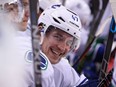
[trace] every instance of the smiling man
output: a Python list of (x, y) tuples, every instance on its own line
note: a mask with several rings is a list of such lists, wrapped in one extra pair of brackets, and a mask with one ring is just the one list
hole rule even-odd
[[(78, 75), (75, 70), (71, 67), (67, 60), (67, 59), (64, 58), (68, 52), (72, 51), (70, 50), (74, 50), (78, 49), (80, 42), (81, 24), (79, 16), (67, 9), (63, 6), (59, 4), (55, 4), (47, 8), (40, 16), (38, 22), (39, 28), (41, 31), (41, 49), (42, 53), (46, 56), (45, 58), (49, 61), (52, 66), (54, 74), (55, 87), (73, 87), (81, 85), (85, 83), (86, 83), (87, 79), (82, 73), (82, 75)], [(51, 73), (49, 70), (48, 73)]]

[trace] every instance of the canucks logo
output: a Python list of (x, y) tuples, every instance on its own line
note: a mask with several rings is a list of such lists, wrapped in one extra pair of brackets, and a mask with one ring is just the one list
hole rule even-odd
[[(41, 62), (40, 63), (40, 67), (42, 70), (46, 70), (48, 66), (48, 62), (46, 58), (47, 57), (45, 57), (41, 54), (39, 55)], [(33, 55), (32, 51), (27, 51), (25, 57), (26, 61), (30, 63), (33, 61)]]
[(41, 61), (40, 67), (42, 70), (46, 70), (48, 66), (48, 62), (46, 58), (42, 55), (40, 53), (40, 57)]
[(26, 61), (30, 63), (31, 62), (33, 61), (33, 55), (32, 51), (28, 50), (30, 51), (27, 51), (25, 57)]

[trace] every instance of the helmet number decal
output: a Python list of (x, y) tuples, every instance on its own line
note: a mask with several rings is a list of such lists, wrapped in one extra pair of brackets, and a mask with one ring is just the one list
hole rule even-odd
[(69, 22), (77, 27), (80, 27), (75, 23), (78, 22), (78, 17), (76, 15), (72, 15), (72, 19), (75, 21), (71, 21)]
[(78, 17), (76, 15), (72, 15), (72, 18), (74, 21), (78, 21)]

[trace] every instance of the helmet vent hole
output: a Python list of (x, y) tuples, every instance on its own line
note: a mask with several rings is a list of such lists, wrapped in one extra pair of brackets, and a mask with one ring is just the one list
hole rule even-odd
[(69, 31), (69, 29), (66, 30)]
[(57, 19), (53, 17), (54, 21), (60, 24), (60, 23)]
[(64, 22), (66, 21), (61, 17), (57, 17), (60, 19)]

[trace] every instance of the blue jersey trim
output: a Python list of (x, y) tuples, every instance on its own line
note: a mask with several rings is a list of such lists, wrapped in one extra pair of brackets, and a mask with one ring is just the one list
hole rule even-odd
[(86, 78), (77, 86), (80, 86), (84, 83), (86, 82), (87, 78)]
[(46, 58), (47, 57), (45, 57), (41, 54), (39, 55), (41, 63), (40, 61), (40, 67), (42, 70), (46, 70), (48, 66), (48, 62)]

